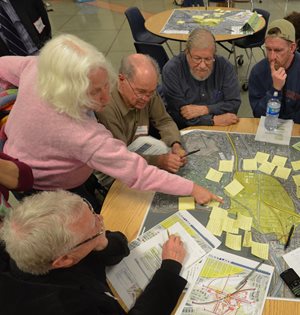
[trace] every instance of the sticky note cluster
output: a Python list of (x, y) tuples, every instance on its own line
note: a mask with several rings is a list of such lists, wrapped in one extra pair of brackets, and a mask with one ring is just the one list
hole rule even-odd
[[(252, 217), (246, 216), (238, 212), (236, 219), (230, 218), (228, 214), (227, 210), (219, 207), (213, 207), (210, 216), (209, 221), (206, 227), (211, 233), (217, 236), (221, 236), (222, 232), (226, 232), (225, 246), (232, 249), (237, 251), (241, 251), (242, 246), (251, 248), (251, 253), (256, 256), (267, 260), (269, 251), (269, 245), (264, 243), (254, 242), (252, 239), (251, 229), (253, 220)], [(242, 235), (238, 234), (240, 230), (244, 230), (244, 236), (242, 241)]]

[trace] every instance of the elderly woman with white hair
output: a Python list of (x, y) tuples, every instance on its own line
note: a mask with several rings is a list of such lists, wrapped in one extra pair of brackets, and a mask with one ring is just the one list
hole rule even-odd
[(90, 201), (95, 209), (99, 212), (99, 205), (93, 193), (88, 188), (86, 184), (93, 171), (97, 170), (126, 183), (129, 187), (144, 190), (149, 190), (176, 195), (193, 195), (197, 203), (206, 203), (213, 199), (220, 200), (217, 196), (190, 181), (148, 165), (146, 161), (137, 154), (129, 152), (123, 142), (113, 138), (110, 132), (102, 125), (97, 122), (93, 111), (101, 112), (108, 102), (110, 89), (115, 80), (112, 68), (101, 52), (94, 47), (75, 36), (63, 34), (49, 41), (42, 49), (40, 55), (27, 57), (9, 56), (0, 58), (0, 87), (6, 88), (10, 85), (19, 86), (17, 98), (4, 130), (7, 137), (4, 147), (4, 152), (21, 160), (32, 168), (34, 177), (34, 189), (38, 191), (64, 189), (77, 193)]

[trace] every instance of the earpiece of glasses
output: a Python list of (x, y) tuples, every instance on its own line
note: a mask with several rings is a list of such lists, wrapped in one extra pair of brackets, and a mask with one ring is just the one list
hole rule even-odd
[[(76, 248), (84, 244), (93, 240), (104, 233), (106, 231), (103, 229), (91, 237), (77, 244), (71, 248), (71, 250)], [(97, 219), (97, 220), (101, 220), (100, 219), (94, 210), (92, 206), (88, 200), (84, 199), (83, 200), (88, 206), (90, 211), (94, 214)]]

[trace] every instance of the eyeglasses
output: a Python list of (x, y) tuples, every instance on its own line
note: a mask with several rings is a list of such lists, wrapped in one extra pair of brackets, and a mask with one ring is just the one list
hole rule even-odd
[(129, 80), (125, 77), (125, 78), (133, 92), (138, 99), (144, 99), (145, 97), (150, 98), (152, 98), (155, 93), (156, 90), (152, 91), (154, 92), (149, 93), (141, 91), (136, 91), (132, 86)]
[(191, 59), (194, 63), (198, 65), (202, 63), (203, 62), (208, 66), (209, 66), (216, 60), (212, 57), (202, 58), (203, 57), (193, 56), (191, 54), (189, 50), (188, 53), (189, 54)]
[[(104, 233), (105, 232), (103, 228), (102, 230), (91, 237), (77, 244), (70, 249), (72, 250), (80, 246), (93, 240)], [(96, 218), (96, 220), (100, 220), (98, 216), (95, 212), (92, 206), (89, 201), (88, 201), (85, 199), (82, 200), (88, 205), (89, 209), (94, 215)]]

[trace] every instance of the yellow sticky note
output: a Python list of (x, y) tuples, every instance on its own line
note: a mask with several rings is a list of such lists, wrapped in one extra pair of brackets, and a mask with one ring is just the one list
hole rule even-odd
[(298, 142), (293, 145), (291, 146), (294, 148), (299, 151), (300, 151), (300, 142)]
[(298, 199), (300, 199), (300, 188), (298, 185), (296, 188), (296, 194)]
[(255, 158), (258, 163), (263, 163), (267, 161), (268, 161), (269, 155), (268, 153), (261, 152), (257, 152)]
[(257, 160), (255, 159), (244, 159), (243, 162), (243, 169), (247, 171), (253, 170), (257, 170)]
[(294, 183), (295, 181), (296, 186), (300, 186), (300, 175), (294, 175), (293, 177)]
[(210, 232), (216, 236), (221, 236), (223, 229), (222, 231), (223, 222), (222, 220), (212, 219), (210, 219), (206, 227)]
[(223, 221), (223, 231), (235, 234), (238, 234), (239, 233), (239, 229), (235, 224), (235, 220), (229, 217), (226, 217)]
[(212, 168), (210, 168), (208, 173), (207, 174), (205, 178), (212, 181), (216, 182), (220, 182), (221, 179), (223, 175), (224, 174)]
[(275, 171), (274, 176), (281, 178), (286, 180), (289, 177), (291, 170), (290, 168), (286, 168), (281, 166), (277, 166), (276, 170)]
[(224, 189), (232, 196), (233, 196), (237, 195), (240, 191), (244, 189), (244, 187), (238, 180), (234, 179), (231, 183), (226, 186), (225, 187)]
[(248, 216), (246, 216), (240, 213), (238, 213), (237, 218), (235, 223), (235, 227), (237, 227), (242, 229), (246, 231), (247, 231), (251, 230), (253, 218)]
[(237, 235), (233, 234), (227, 232), (226, 235), (225, 246), (234, 250), (240, 251), (241, 249), (241, 235)]
[(195, 208), (195, 202), (193, 197), (179, 197), (178, 200), (178, 209), (181, 210), (194, 210)]
[(269, 244), (265, 243), (261, 243), (253, 241), (251, 243), (251, 254), (252, 254), (258, 257), (266, 260), (268, 259), (269, 251)]
[(228, 211), (224, 209), (216, 206), (214, 208), (213, 206), (210, 216), (211, 219), (218, 219), (222, 220), (227, 217)]
[(185, 24), (185, 21), (181, 20), (179, 20), (178, 19), (177, 24)]
[(210, 201), (210, 202), (206, 204), (206, 206), (211, 207), (218, 207), (220, 204), (220, 202), (214, 200)]
[(251, 231), (245, 231), (243, 241), (243, 247), (251, 247), (252, 245), (252, 235)]
[(274, 169), (275, 167), (275, 165), (269, 162), (266, 162), (262, 163), (258, 169), (260, 171), (266, 174), (270, 175)]
[(200, 20), (204, 19), (204, 16), (200, 15), (194, 15), (191, 17), (195, 20)]
[(276, 154), (273, 158), (271, 163), (277, 166), (282, 166), (283, 168), (287, 160), (287, 158), (282, 156), (277, 155)]
[(294, 171), (300, 170), (300, 160), (296, 160), (298, 161), (292, 161), (291, 164)]
[(234, 161), (232, 160), (220, 160), (219, 163), (219, 171), (224, 172), (231, 172), (233, 171)]

